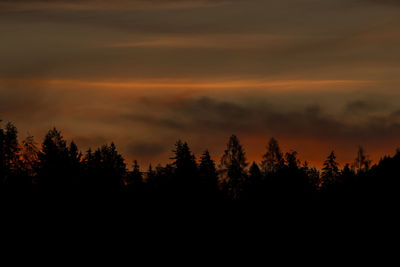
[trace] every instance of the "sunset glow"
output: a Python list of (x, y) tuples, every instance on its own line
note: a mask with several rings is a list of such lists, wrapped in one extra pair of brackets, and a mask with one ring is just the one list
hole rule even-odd
[(229, 136), (235, 133), (244, 144), (249, 161), (260, 162), (269, 138), (276, 137), (284, 151), (297, 150), (300, 159), (320, 167), (331, 150), (335, 150), (341, 165), (354, 160), (358, 146), (363, 146), (375, 163), (384, 155), (393, 153), (400, 144), (400, 4), (396, 1), (350, 0), (218, 0), (214, 1), (204, 0), (119, 0), (111, 1), (93, 0), (73, 1), (61, 0), (0, 1), (0, 120), (13, 122), (18, 128), (21, 139), (32, 134), (39, 142), (49, 129), (55, 126), (70, 140), (74, 140), (83, 151), (114, 141), (129, 163), (136, 159), (142, 165), (166, 163), (172, 152), (174, 143), (179, 139), (187, 141), (197, 156), (207, 147), (215, 159), (219, 161)]

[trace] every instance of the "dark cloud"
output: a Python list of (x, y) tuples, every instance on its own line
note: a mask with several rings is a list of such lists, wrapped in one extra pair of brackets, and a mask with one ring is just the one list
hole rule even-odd
[(90, 148), (93, 150), (96, 148), (101, 146), (109, 142), (110, 142), (110, 138), (106, 138), (106, 137), (100, 135), (96, 136), (97, 135), (93, 135), (89, 136), (75, 136), (72, 138), (74, 142), (78, 144), (78, 146), (79, 146), (83, 148)]
[[(175, 130), (181, 130), (185, 128), (186, 126), (185, 124), (173, 118), (169, 118), (154, 116), (145, 115), (141, 114), (124, 114), (120, 117), (125, 119), (126, 120), (133, 121), (141, 124), (154, 126), (163, 128), (167, 128)], [(113, 117), (112, 120), (114, 119)]]
[(228, 135), (232, 133), (240, 133), (245, 136), (259, 135), (272, 136), (279, 136), (301, 138), (315, 138), (315, 140), (333, 140), (339, 142), (351, 142), (363, 140), (367, 142), (383, 138), (393, 138), (400, 135), (400, 122), (394, 113), (380, 116), (370, 115), (365, 111), (372, 107), (378, 110), (378, 106), (362, 101), (354, 101), (345, 105), (345, 112), (356, 111), (359, 123), (350, 122), (341, 114), (329, 114), (327, 110), (318, 105), (307, 106), (291, 110), (281, 109), (277, 106), (261, 101), (250, 101), (230, 102), (204, 97), (205, 98), (188, 99), (179, 107), (174, 107), (168, 112), (163, 112), (162, 117), (142, 116), (138, 118), (133, 116), (129, 117), (131, 120), (166, 129), (183, 131), (189, 135), (193, 134)]
[[(144, 158), (154, 158), (167, 151), (169, 151), (168, 150), (165, 144), (153, 143), (132, 143), (134, 144), (129, 144), (127, 150), (130, 157), (143, 159)], [(169, 143), (168, 146), (170, 145)]]
[(349, 114), (354, 114), (359, 115), (362, 113), (370, 113), (375, 111), (384, 110), (385, 108), (385, 103), (375, 102), (377, 101), (356, 100), (358, 101), (352, 101), (347, 103), (345, 107), (345, 112)]
[(361, 0), (362, 1), (358, 0), (359, 1), (368, 2), (380, 5), (396, 5), (400, 6), (400, 1), (398, 0)]
[(43, 83), (40, 82), (28, 84), (24, 82), (17, 80), (8, 79), (4, 80), (0, 80), (0, 119), (24, 120), (28, 113), (30, 118), (46, 115), (46, 107), (48, 107), (48, 100), (46, 97), (46, 93), (43, 87)]
[(174, 8), (197, 7), (203, 5), (214, 5), (222, 3), (236, 1), (234, 0), (113, 0), (112, 2), (107, 0), (28, 0), (17, 0), (13, 1), (7, 0), (0, 0), (0, 5), (3, 5), (3, 8), (7, 8), (13, 10), (38, 10), (42, 9), (61, 10), (95, 10), (111, 8), (112, 9), (144, 9), (153, 8), (157, 9), (162, 8)]

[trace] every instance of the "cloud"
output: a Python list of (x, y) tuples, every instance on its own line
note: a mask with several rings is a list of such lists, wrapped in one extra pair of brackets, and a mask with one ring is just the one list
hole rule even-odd
[(379, 5), (391, 5), (400, 6), (400, 2), (397, 0), (363, 0), (359, 1), (361, 0), (355, 0), (361, 2), (361, 1), (364, 2), (368, 2)]
[[(357, 111), (358, 120), (363, 123), (353, 123), (346, 120), (346, 115), (338, 114), (331, 114), (320, 105), (311, 105), (290, 110), (284, 109), (264, 101), (242, 101), (236, 102), (219, 100), (206, 97), (185, 99), (181, 106), (174, 106), (156, 117), (144, 115), (140, 117), (126, 116), (125, 118), (133, 121), (147, 124), (156, 127), (177, 130), (190, 134), (228, 135), (232, 133), (240, 133), (245, 136), (259, 135), (304, 138), (315, 138), (315, 140), (333, 140), (337, 142), (348, 142), (371, 141), (383, 138), (393, 138), (400, 135), (400, 122), (397, 117), (390, 113), (378, 116), (362, 112), (372, 108), (379, 109), (380, 107), (373, 103), (368, 103), (364, 101), (356, 101), (346, 104), (343, 112)], [(154, 110), (158, 106), (153, 106)], [(147, 101), (146, 105), (151, 104)]]
[[(23, 120), (28, 113), (31, 118), (38, 116), (43, 116), (46, 112), (46, 105), (49, 109), (47, 95), (43, 87), (44, 83), (43, 81), (29, 82), (12, 79), (0, 79), (0, 119)], [(53, 112), (48, 115), (55, 114)]]
[[(28, 86), (32, 84), (42, 84), (42, 86), (51, 87), (76, 88), (107, 89), (105, 90), (118, 89), (130, 89), (134, 88), (137, 90), (142, 89), (147, 91), (150, 89), (178, 89), (182, 90), (195, 89), (237, 89), (260, 88), (265, 92), (272, 88), (279, 88), (281, 92), (286, 91), (301, 91), (303, 92), (315, 90), (316, 87), (321, 91), (330, 86), (336, 86), (335, 90), (338, 91), (340, 87), (345, 86), (347, 91), (349, 86), (359, 86), (374, 85), (376, 81), (370, 80), (289, 80), (247, 79), (240, 79), (232, 77), (220, 77), (220, 79), (210, 79), (206, 82), (195, 77), (191, 78), (187, 77), (186, 79), (158, 79), (138, 80), (116, 81), (98, 81), (78, 79), (61, 79), (25, 78), (12, 78), (4, 79), (0, 78), (0, 82), (20, 83)], [(178, 95), (176, 100), (168, 99), (167, 102), (175, 102), (181, 98)], [(143, 98), (143, 102), (149, 99)]]
[[(46, 130), (53, 126), (58, 126), (69, 140), (75, 140), (83, 151), (90, 147), (94, 148), (106, 142), (116, 141), (119, 149), (129, 160), (136, 159), (143, 163), (166, 161), (170, 156), (174, 142), (178, 139), (186, 140), (197, 154), (206, 148), (211, 149), (214, 156), (219, 157), (227, 137), (234, 133), (246, 141), (246, 149), (253, 160), (258, 160), (269, 137), (273, 136), (292, 146), (308, 159), (322, 158), (328, 147), (351, 149), (359, 144), (376, 144), (376, 146), (394, 148), (400, 134), (400, 115), (399, 106), (390, 101), (366, 96), (345, 100), (328, 92), (330, 96), (313, 104), (304, 101), (311, 93), (298, 97), (291, 91), (292, 97), (284, 97), (278, 101), (270, 95), (258, 92), (248, 97), (242, 97), (229, 91), (216, 97), (187, 94), (183, 97), (180, 93), (159, 93), (145, 97), (120, 93), (116, 95), (114, 89), (101, 91), (96, 89), (81, 91), (67, 88), (63, 90), (50, 83), (50, 87), (44, 90), (49, 85), (40, 83), (35, 86), (20, 79), (19, 83), (1, 84), (10, 90), (0, 90), (0, 110), (4, 120), (13, 119), (23, 131), (35, 129), (34, 135), (39, 137), (38, 142), (45, 133), (36, 134), (39, 129)], [(343, 106), (336, 111), (325, 104), (337, 101), (336, 106)], [(36, 95), (34, 90), (26, 90), (29, 86), (42, 89)]]
[(131, 157), (134, 157), (142, 159), (145, 158), (149, 159), (154, 158), (167, 151), (167, 147), (163, 144), (153, 143), (132, 143), (128, 145), (128, 152)]
[(305, 41), (307, 37), (292, 36), (260, 34), (204, 34), (200, 35), (178, 36), (162, 36), (148, 37), (144, 40), (140, 40), (133, 42), (114, 43), (106, 46), (112, 48), (134, 48), (138, 47), (171, 48), (199, 48), (208, 49), (212, 48), (217, 49), (263, 49), (270, 48), (277, 50), (289, 42), (294, 42)]
[(54, 0), (50, 1), (46, 0), (0, 0), (0, 6), (3, 10), (6, 9), (13, 11), (28, 10), (111, 10), (122, 10), (120, 9), (127, 10), (166, 9), (175, 9), (188, 8), (212, 6), (218, 5), (231, 1), (227, 0), (115, 0), (111, 1), (105, 0)]
[(354, 114), (359, 115), (363, 113), (371, 113), (375, 111), (380, 111), (385, 110), (385, 103), (375, 101), (357, 100), (355, 101), (351, 101), (346, 104), (345, 108), (345, 112), (349, 114)]

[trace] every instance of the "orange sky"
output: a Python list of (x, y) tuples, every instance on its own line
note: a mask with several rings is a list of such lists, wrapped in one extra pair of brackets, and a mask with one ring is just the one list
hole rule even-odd
[(400, 127), (400, 37), (400, 5), (395, 1), (353, 0), (214, 0), (117, 0), (113, 1), (93, 0), (74, 1), (60, 0), (0, 1), (0, 119), (13, 121), (19, 127), (21, 138), (32, 133), (39, 142), (49, 128), (56, 126), (70, 139), (74, 139), (83, 150), (113, 141), (130, 161), (137, 158), (142, 165), (167, 162), (176, 139), (187, 140), (197, 155), (208, 147), (217, 160), (221, 155), (230, 134), (237, 134), (245, 146), (249, 160), (259, 160), (270, 137), (277, 138), (285, 151), (292, 149), (297, 150), (301, 159), (319, 166), (332, 149), (336, 151), (340, 162), (352, 162), (358, 146), (362, 145), (375, 161), (385, 154), (393, 153), (399, 145)]

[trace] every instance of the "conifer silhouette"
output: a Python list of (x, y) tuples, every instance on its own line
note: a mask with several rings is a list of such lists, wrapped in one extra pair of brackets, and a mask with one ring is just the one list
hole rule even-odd
[(56, 128), (48, 130), (40, 148), (31, 135), (19, 143), (17, 128), (11, 123), (7, 123), (4, 127), (0, 127), (0, 193), (12, 188), (24, 188), (32, 192), (41, 192), (66, 193), (59, 196), (71, 196), (79, 192), (89, 198), (92, 194), (96, 198), (107, 196), (125, 196), (125, 200), (151, 199), (160, 201), (175, 200), (182, 202), (232, 200), (270, 205), (278, 203), (298, 204), (310, 200), (340, 202), (347, 203), (354, 201), (396, 201), (400, 198), (398, 191), (400, 184), (400, 149), (392, 156), (384, 156), (375, 166), (360, 146), (353, 164), (345, 164), (341, 171), (333, 150), (324, 162), (321, 172), (307, 163), (301, 164), (297, 151), (282, 152), (276, 139), (272, 138), (262, 159), (261, 167), (253, 161), (249, 169), (244, 149), (236, 135), (230, 137), (217, 169), (208, 150), (203, 151), (198, 163), (187, 142), (177, 141), (173, 153), (172, 161), (164, 166), (158, 165), (154, 170), (151, 163), (146, 173), (141, 172), (138, 162), (134, 160), (132, 169), (128, 170), (123, 157), (118, 151), (114, 143), (104, 145), (94, 150), (90, 149), (83, 155), (74, 141), (68, 143)]
[(240, 195), (247, 176), (246, 169), (248, 165), (245, 154), (244, 150), (238, 139), (236, 135), (232, 135), (229, 140), (224, 154), (221, 159), (220, 169), (224, 177), (223, 182), (225, 190), (227, 190), (233, 199), (239, 199)]

